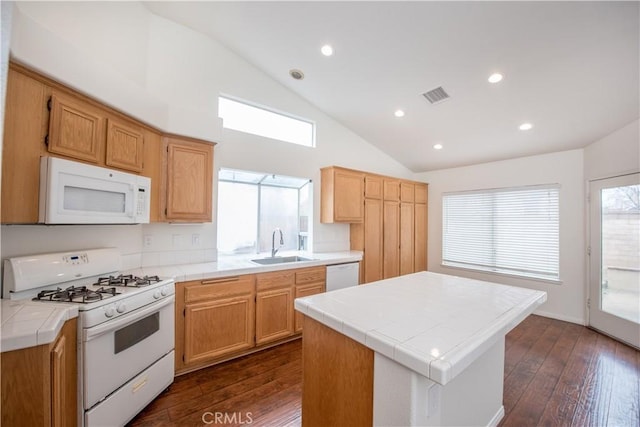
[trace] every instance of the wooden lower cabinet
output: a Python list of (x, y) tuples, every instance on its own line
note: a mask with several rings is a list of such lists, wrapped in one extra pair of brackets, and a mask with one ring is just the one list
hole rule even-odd
[(302, 330), (301, 319), (295, 312), (293, 303), (295, 298), (311, 295), (325, 291), (326, 277), (326, 266), (320, 266), (220, 278), (176, 283), (176, 349), (175, 368), (178, 375), (249, 353), (297, 337)]
[(1, 424), (9, 426), (76, 426), (78, 421), (77, 404), (77, 319), (72, 319), (66, 322), (57, 338), (53, 343), (17, 350), (1, 353)]
[(190, 367), (198, 366), (229, 355), (250, 349), (255, 346), (254, 336), (255, 318), (255, 275), (246, 275), (210, 280), (184, 282), (176, 284), (176, 311), (181, 310), (176, 315), (176, 370), (180, 371)]
[(294, 312), (293, 308), (295, 276), (294, 270), (287, 270), (267, 273), (257, 274), (256, 291), (256, 344), (263, 344), (274, 341), (293, 335), (294, 331)]
[[(299, 298), (313, 295), (325, 292), (326, 288), (326, 266), (314, 267), (302, 269), (296, 271), (295, 290), (295, 298)], [(297, 333), (302, 332), (303, 326), (303, 316), (300, 312), (295, 312), (294, 331)]]

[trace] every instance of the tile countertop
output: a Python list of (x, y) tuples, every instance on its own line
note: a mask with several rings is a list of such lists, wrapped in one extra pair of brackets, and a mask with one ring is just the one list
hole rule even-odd
[(362, 252), (358, 251), (331, 252), (321, 253), (298, 252), (289, 251), (276, 254), (279, 256), (290, 256), (295, 255), (311, 259), (309, 261), (305, 261), (266, 265), (262, 265), (249, 261), (253, 259), (269, 257), (269, 254), (258, 254), (227, 256), (219, 256), (218, 261), (203, 263), (144, 267), (127, 271), (126, 273), (138, 275), (157, 275), (161, 277), (173, 277), (176, 282), (218, 278), (228, 276), (269, 272), (274, 271), (353, 262), (359, 262), (362, 258)]
[(295, 299), (295, 306), (297, 310), (375, 351), (424, 376), (443, 385), (449, 382), (463, 370), (546, 300), (546, 292), (532, 290), (429, 272), (421, 272), (303, 298)]
[[(0, 341), (1, 352), (26, 348), (53, 342), (59, 333), (65, 321), (78, 316), (78, 307), (74, 305), (56, 304), (56, 306), (28, 300), (8, 300), (2, 299), (0, 307), (1, 320)], [(163, 277), (173, 277), (177, 282), (256, 273), (360, 261), (363, 253), (356, 251), (346, 251), (344, 252), (314, 253), (302, 252), (284, 252), (278, 256), (296, 255), (312, 259), (307, 261), (268, 265), (262, 265), (251, 262), (250, 259), (263, 258), (269, 255), (261, 254), (221, 257), (217, 262), (147, 267), (135, 269), (125, 272), (138, 275), (157, 275)]]
[(66, 321), (78, 316), (78, 307), (74, 305), (60, 304), (47, 304), (40, 302), (34, 302), (30, 300), (8, 300), (2, 299), (0, 303), (1, 328), (0, 335), (0, 350), (3, 352), (21, 349), (51, 343), (56, 339)]

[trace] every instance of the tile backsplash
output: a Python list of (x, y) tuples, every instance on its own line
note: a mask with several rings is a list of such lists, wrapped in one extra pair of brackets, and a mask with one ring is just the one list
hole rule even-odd
[(214, 223), (197, 224), (92, 225), (47, 226), (43, 225), (2, 225), (1, 230), (1, 259), (18, 256), (49, 252), (69, 251), (103, 247), (117, 247), (122, 255), (122, 269), (129, 269), (147, 266), (215, 261), (217, 257), (216, 242), (216, 228)]

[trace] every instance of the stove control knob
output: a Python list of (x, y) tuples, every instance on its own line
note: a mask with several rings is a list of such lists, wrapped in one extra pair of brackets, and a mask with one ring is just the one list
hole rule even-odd
[(106, 308), (105, 312), (105, 316), (109, 318), (114, 316), (112, 315), (116, 314), (114, 312), (114, 307), (112, 306), (110, 306)]
[(154, 299), (159, 299), (161, 296), (161, 292), (157, 290), (156, 290), (153, 295)]
[(168, 289), (164, 287), (161, 290), (162, 297), (163, 296), (167, 296), (168, 294)]
[(124, 303), (120, 303), (116, 308), (116, 311), (119, 313), (124, 313), (126, 309), (126, 307)]

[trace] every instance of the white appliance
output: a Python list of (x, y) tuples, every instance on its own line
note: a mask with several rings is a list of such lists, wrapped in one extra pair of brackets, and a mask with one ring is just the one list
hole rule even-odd
[(47, 224), (123, 224), (148, 223), (150, 216), (151, 178), (53, 157), (42, 157), (40, 171), (39, 222)]
[(79, 426), (123, 426), (173, 382), (174, 376), (175, 285), (173, 279), (162, 279), (156, 276), (119, 275), (120, 255), (114, 248), (43, 254), (6, 259), (4, 263), (3, 297), (11, 299), (33, 299), (29, 304), (77, 304), (79, 311), (78, 324)]
[(332, 265), (328, 265), (326, 271), (326, 290), (327, 292), (348, 287), (357, 286), (359, 282), (359, 262), (350, 262), (352, 263), (347, 263)]

